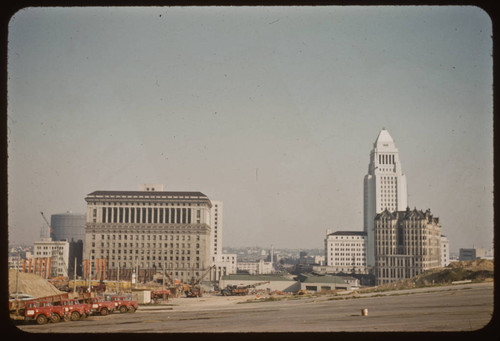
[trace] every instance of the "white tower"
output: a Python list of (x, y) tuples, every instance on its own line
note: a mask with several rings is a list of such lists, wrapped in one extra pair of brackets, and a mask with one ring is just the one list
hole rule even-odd
[(407, 189), (406, 178), (402, 171), (398, 152), (393, 139), (384, 127), (379, 134), (370, 153), (370, 160), (368, 172), (364, 179), (364, 230), (367, 234), (367, 249), (366, 253), (367, 265), (371, 266), (375, 265), (374, 224), (374, 218), (376, 214), (381, 212), (386, 209), (392, 212), (405, 210), (407, 206)]
[(223, 205), (222, 201), (211, 200), (212, 205), (211, 212), (211, 219), (210, 217), (211, 225), (211, 242), (210, 248), (211, 258), (217, 255), (222, 254), (222, 229), (223, 209)]

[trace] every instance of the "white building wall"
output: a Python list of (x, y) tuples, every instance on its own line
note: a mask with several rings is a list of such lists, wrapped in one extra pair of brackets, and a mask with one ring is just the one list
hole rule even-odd
[(211, 256), (215, 256), (222, 253), (222, 238), (223, 216), (223, 205), (222, 201), (211, 200), (212, 206), (210, 214), (211, 237), (210, 250)]
[(272, 262), (266, 262), (263, 260), (259, 260), (261, 261), (253, 262), (238, 262), (237, 267), (238, 270), (244, 271), (248, 271), (248, 273), (252, 275), (261, 274), (269, 274), (273, 273), (273, 266)]
[(235, 274), (237, 271), (237, 254), (220, 254), (218, 255), (212, 255), (212, 266), (216, 267), (211, 270), (210, 277), (210, 281), (218, 281), (222, 276), (231, 274)]
[(69, 248), (69, 242), (65, 241), (53, 241), (49, 238), (40, 241), (34, 242), (34, 248), (33, 259), (36, 260), (40, 258), (51, 258), (51, 269), (50, 274), (46, 274), (42, 277), (46, 277), (48, 276), (52, 277), (59, 276), (68, 276)]
[(441, 266), (444, 267), (448, 266), (450, 262), (450, 256), (449, 241), (446, 236), (441, 236)]
[(367, 247), (367, 235), (353, 234), (346, 231), (343, 233), (340, 231), (333, 233), (328, 233), (328, 232), (325, 242), (326, 252), (326, 267), (330, 270), (335, 269), (335, 272), (346, 272), (350, 273), (354, 271), (356, 273), (366, 273), (367, 269), (366, 253)]

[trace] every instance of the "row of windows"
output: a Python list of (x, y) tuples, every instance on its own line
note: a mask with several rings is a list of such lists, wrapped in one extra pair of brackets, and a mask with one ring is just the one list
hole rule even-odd
[[(107, 223), (147, 223), (151, 224), (164, 223), (191, 224), (192, 220), (191, 214), (192, 210), (188, 208), (177, 208), (141, 207), (103, 207), (101, 220), (98, 222)], [(200, 210), (196, 210), (196, 222), (200, 223), (201, 212)], [(96, 217), (97, 213), (97, 209), (94, 209), (93, 216)]]
[[(135, 243), (136, 248), (140, 246), (142, 248), (146, 247), (147, 248), (156, 248), (157, 246), (160, 248), (168, 248), (169, 244), (167, 243)], [(104, 248), (105, 247), (110, 247), (114, 248), (116, 247), (120, 248), (122, 247), (122, 243), (112, 243), (106, 242), (108, 243), (101, 242), (100, 246)], [(181, 243), (176, 243), (175, 246), (176, 249), (185, 248), (191, 248), (191, 244), (190, 243), (184, 244), (186, 243), (179, 244)], [(123, 247), (127, 247), (127, 244), (130, 248), (134, 247), (134, 243), (129, 242), (131, 243), (123, 243)], [(200, 248), (200, 244), (196, 242), (196, 248), (198, 249)], [(92, 241), (92, 247), (96, 247), (96, 243)], [(170, 247), (170, 248), (174, 248), (174, 243), (170, 243)]]
[(395, 164), (395, 159), (393, 154), (379, 154), (379, 164)]
[(183, 202), (179, 203), (173, 202), (117, 202), (114, 201), (110, 202), (88, 202), (89, 207), (93, 205), (97, 206), (200, 206), (203, 204), (197, 203), (187, 203)]
[[(109, 234), (101, 234), (101, 240), (123, 240), (134, 240), (134, 235), (136, 240), (157, 240), (158, 235), (158, 240), (162, 241), (162, 236), (160, 233), (159, 235), (153, 234), (154, 235), (146, 234), (148, 235), (140, 234), (118, 234), (113, 233)], [(184, 240), (191, 241), (191, 235), (178, 235), (168, 234), (163, 235), (163, 240), (167, 241), (168, 240), (173, 240), (180, 241), (178, 240), (186, 241)], [(96, 234), (92, 234), (92, 240), (96, 240)], [(196, 234), (196, 240), (198, 241), (200, 240), (200, 236)]]

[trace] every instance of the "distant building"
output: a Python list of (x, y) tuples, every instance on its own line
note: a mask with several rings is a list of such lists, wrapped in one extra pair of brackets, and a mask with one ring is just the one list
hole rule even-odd
[(375, 217), (376, 268), (376, 281), (377, 285), (383, 284), (415, 276), (429, 269), (441, 266), (441, 226), (438, 218), (433, 216), (429, 210), (424, 212), (407, 208), (407, 210), (390, 212), (386, 209)]
[(286, 292), (297, 292), (300, 288), (300, 282), (289, 276), (272, 274), (257, 275), (243, 274), (231, 274), (222, 276), (219, 282), (219, 288), (226, 288), (228, 285), (242, 287), (248, 287), (249, 290), (265, 290), (274, 291), (276, 290)]
[(201, 192), (179, 192), (163, 191), (163, 185), (142, 185), (139, 191), (95, 191), (86, 196), (87, 210), (86, 235), (84, 249), (84, 258), (92, 261), (91, 271), (95, 277), (97, 267), (120, 272), (120, 279), (132, 278), (132, 273), (146, 269), (149, 273), (165, 269), (172, 278), (187, 281), (193, 277), (198, 278), (210, 267), (210, 212), (212, 205), (208, 197)]
[(480, 248), (460, 248), (459, 251), (459, 261), (467, 261), (479, 259), (484, 257), (485, 256), (484, 249)]
[(367, 271), (366, 255), (367, 243), (367, 233), (363, 231), (339, 231), (333, 232), (328, 229), (325, 241), (326, 261), (326, 269), (330, 272), (337, 273), (341, 272), (346, 273), (366, 273)]
[(261, 260), (254, 262), (238, 262), (237, 265), (237, 271), (240, 272), (246, 272), (252, 275), (265, 274), (272, 274), (274, 271), (272, 262), (265, 262), (265, 261), (261, 259)]
[(448, 266), (450, 262), (450, 252), (449, 241), (447, 237), (443, 235), (441, 237), (441, 266), (444, 267)]
[(32, 258), (28, 260), (28, 268), (26, 272), (35, 273), (45, 278), (61, 276), (64, 277), (68, 276), (69, 250), (69, 243), (66, 241), (54, 241), (49, 238), (34, 242), (34, 250)]
[[(319, 276), (311, 274), (300, 274), (297, 278), (301, 286), (301, 290), (305, 290), (315, 292), (335, 290), (350, 290), (351, 286), (345, 278), (338, 276), (327, 275), (323, 275)], [(359, 288), (358, 280), (354, 278), (349, 278), (349, 281)]]
[(218, 201), (212, 200), (212, 204), (210, 218), (211, 235), (210, 236), (210, 252), (211, 256), (215, 256), (222, 253), (222, 240), (223, 218), (223, 205), (222, 201)]
[(65, 213), (55, 214), (51, 214), (51, 226), (53, 229), (53, 240), (58, 241), (65, 240), (69, 242), (81, 240), (85, 240), (85, 234), (86, 214), (82, 213), (73, 213), (69, 211)]
[(212, 281), (219, 281), (221, 277), (226, 275), (233, 274), (237, 272), (237, 254), (226, 254), (222, 253), (217, 255), (212, 255), (212, 266), (215, 266), (211, 270), (209, 280)]
[(375, 216), (386, 209), (390, 211), (397, 211), (404, 210), (407, 206), (407, 191), (406, 176), (403, 174), (399, 157), (399, 153), (394, 141), (386, 129), (384, 127), (380, 132), (376, 140), (370, 153), (370, 161), (368, 169), (368, 173), (364, 178), (364, 230), (367, 235), (367, 252), (366, 260), (367, 266), (372, 267), (375, 263), (375, 242), (374, 229), (375, 225), (374, 220)]

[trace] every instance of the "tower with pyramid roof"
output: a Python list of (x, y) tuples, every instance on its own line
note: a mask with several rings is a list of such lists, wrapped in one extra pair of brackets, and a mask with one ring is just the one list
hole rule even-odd
[(408, 205), (407, 200), (407, 190), (406, 177), (402, 171), (398, 150), (393, 139), (387, 130), (384, 127), (380, 132), (376, 140), (370, 153), (370, 162), (368, 168), (368, 173), (364, 178), (364, 223), (363, 221), (364, 230), (367, 234), (367, 248), (366, 252), (367, 266), (375, 266), (374, 217), (386, 209), (390, 211), (400, 211), (405, 210)]

